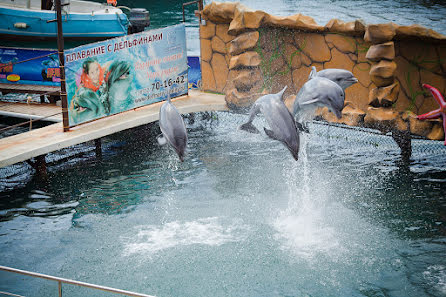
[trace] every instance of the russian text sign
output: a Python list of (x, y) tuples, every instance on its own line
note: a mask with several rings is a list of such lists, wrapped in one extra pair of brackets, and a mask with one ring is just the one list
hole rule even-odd
[(184, 24), (173, 26), (112, 39), (71, 49), (65, 51), (65, 67), (69, 120), (69, 125), (71, 126), (163, 100), (167, 98), (167, 91), (173, 97), (186, 94), (188, 90), (186, 37)]

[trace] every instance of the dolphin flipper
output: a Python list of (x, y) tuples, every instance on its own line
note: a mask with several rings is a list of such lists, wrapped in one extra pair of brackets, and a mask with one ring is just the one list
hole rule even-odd
[(163, 145), (167, 144), (167, 139), (162, 135), (164, 134), (161, 134), (157, 136), (157, 140), (159, 145), (163, 146)]
[(296, 121), (295, 124), (296, 122), (296, 126), (299, 131), (307, 133), (310, 133), (308, 126), (306, 125)]
[(246, 123), (241, 125), (240, 128), (240, 129), (248, 132), (253, 133), (259, 134), (260, 133), (258, 129), (251, 123), (253, 122), (248, 122)]
[(264, 130), (266, 134), (267, 135), (271, 138), (275, 140), (279, 140), (280, 141), (275, 135), (273, 131), (268, 129), (264, 127)]
[(249, 118), (247, 123), (241, 125), (239, 128), (241, 130), (247, 131), (247, 132), (259, 134), (260, 133), (259, 131), (252, 123), (255, 117), (260, 110), (260, 105), (255, 102), (251, 108)]

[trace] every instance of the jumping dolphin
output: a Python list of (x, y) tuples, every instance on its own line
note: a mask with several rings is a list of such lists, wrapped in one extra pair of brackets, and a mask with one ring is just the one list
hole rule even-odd
[(350, 71), (343, 69), (338, 69), (334, 68), (330, 69), (325, 69), (318, 72), (317, 71), (315, 66), (312, 66), (312, 69), (309, 76), (309, 80), (310, 80), (315, 77), (323, 77), (328, 79), (336, 83), (344, 90), (355, 83), (359, 82), (358, 81)]
[(316, 108), (319, 107), (326, 107), (335, 114), (337, 118), (342, 118), (342, 110), (344, 106), (345, 95), (343, 89), (336, 83), (324, 77), (315, 76), (305, 83), (296, 96), (293, 107), (293, 115), (300, 121), (305, 120), (310, 120), (313, 115)]
[(252, 122), (259, 111), (262, 112), (269, 125), (272, 130), (264, 128), (265, 133), (272, 139), (282, 142), (289, 150), (296, 161), (298, 160), (299, 147), (300, 141), (299, 134), (293, 117), (282, 100), (283, 100), (283, 95), (287, 87), (286, 85), (283, 90), (276, 94), (271, 94), (265, 95), (256, 100), (256, 101), (251, 108), (248, 122), (240, 126), (240, 129), (253, 133), (259, 133), (258, 129), (252, 124)]
[(159, 124), (162, 134), (157, 139), (159, 144), (162, 145), (166, 144), (167, 142), (173, 147), (182, 163), (184, 160), (185, 151), (187, 144), (187, 133), (185, 125), (182, 117), (175, 106), (171, 102), (170, 94), (168, 91), (168, 97), (166, 102), (161, 106), (159, 114)]

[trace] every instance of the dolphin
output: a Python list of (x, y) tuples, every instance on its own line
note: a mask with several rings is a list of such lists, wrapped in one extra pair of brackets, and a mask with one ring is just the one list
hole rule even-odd
[(337, 118), (342, 118), (342, 110), (344, 107), (345, 95), (343, 89), (333, 81), (323, 77), (315, 76), (305, 83), (299, 91), (293, 105), (293, 115), (299, 120), (310, 120), (317, 107), (326, 107), (335, 114)]
[(72, 99), (70, 103), (69, 109), (70, 121), (75, 124), (99, 118), (105, 116), (106, 114), (104, 106), (99, 99), (98, 95), (90, 89), (81, 87), (77, 92), (77, 93)]
[(160, 145), (164, 145), (168, 142), (175, 150), (181, 162), (185, 161), (184, 160), (185, 151), (187, 144), (187, 133), (185, 125), (182, 117), (175, 106), (171, 103), (170, 92), (168, 92), (168, 97), (166, 102), (161, 106), (159, 114), (159, 124), (162, 134), (157, 137), (157, 140)]
[(317, 71), (315, 66), (312, 66), (312, 69), (309, 76), (309, 80), (310, 80), (315, 77), (323, 77), (328, 79), (331, 80), (336, 83), (344, 90), (355, 83), (359, 82), (358, 81), (350, 71), (343, 69), (329, 68), (331, 69), (325, 69), (318, 72)]
[(262, 112), (271, 129), (264, 128), (265, 133), (272, 139), (282, 142), (288, 149), (291, 153), (294, 159), (297, 161), (298, 157), (300, 142), (299, 132), (298, 131), (293, 117), (286, 106), (283, 101), (283, 95), (287, 87), (286, 85), (278, 94), (271, 94), (265, 95), (256, 100), (252, 107), (251, 106), (248, 122), (240, 126), (240, 129), (253, 133), (259, 133), (258, 129), (252, 124), (255, 117), (258, 112)]

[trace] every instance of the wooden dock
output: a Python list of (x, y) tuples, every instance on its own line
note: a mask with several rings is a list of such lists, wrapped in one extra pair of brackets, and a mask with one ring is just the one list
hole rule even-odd
[(4, 94), (11, 93), (27, 93), (38, 94), (55, 95), (59, 95), (60, 91), (60, 87), (52, 86), (40, 85), (22, 84), (18, 84), (0, 83), (0, 92)]
[(56, 122), (62, 122), (62, 111), (61, 107), (54, 104), (25, 103), (18, 102), (10, 103), (0, 103), (0, 115), (6, 116), (26, 119), (30, 120), (31, 119), (36, 120), (45, 119), (45, 121)]
[[(0, 139), (0, 168), (20, 162), (71, 146), (93, 140), (124, 130), (157, 121), (159, 118), (159, 110), (163, 102), (159, 102), (150, 105), (138, 108), (105, 118), (97, 120), (71, 128), (69, 132), (63, 132), (62, 123), (58, 123), (24, 133)], [(212, 111), (221, 111), (228, 110), (224, 96), (210, 93), (203, 93), (199, 91), (190, 90), (188, 96), (183, 96), (171, 100), (182, 114), (197, 112)]]

